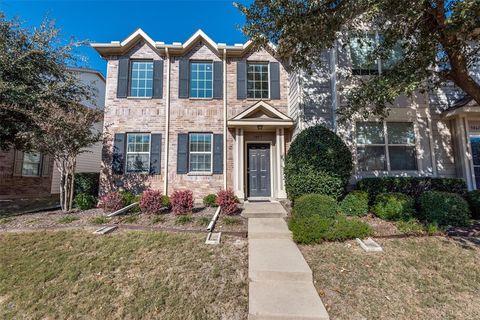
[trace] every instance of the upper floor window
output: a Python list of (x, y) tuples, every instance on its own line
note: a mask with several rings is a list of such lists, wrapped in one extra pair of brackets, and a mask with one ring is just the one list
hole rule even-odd
[(189, 172), (212, 172), (212, 149), (213, 151), (212, 142), (212, 133), (191, 133), (189, 136)]
[(25, 152), (23, 155), (22, 172), (22, 176), (40, 176), (41, 172), (41, 166), (42, 160), (41, 153), (37, 152)]
[(130, 91), (130, 96), (135, 97), (152, 97), (153, 87), (153, 61), (131, 61)]
[(417, 168), (414, 127), (412, 122), (358, 122), (356, 128), (356, 138), (358, 167), (360, 171), (373, 171), (377, 170), (384, 171), (416, 170)]
[(149, 133), (128, 133), (127, 136), (126, 166), (126, 172), (149, 172), (150, 162), (150, 149), (151, 137)]
[(191, 62), (190, 67), (190, 98), (212, 98), (213, 92), (213, 66), (211, 62)]
[(376, 33), (366, 33), (362, 34), (355, 34), (350, 37), (350, 51), (352, 66), (352, 73), (360, 75), (371, 75), (381, 73), (379, 72), (391, 69), (401, 58), (403, 54), (401, 46), (398, 43), (388, 54), (389, 58), (382, 60), (372, 60), (371, 56), (373, 52), (384, 40), (383, 35)]
[(269, 72), (268, 63), (247, 63), (247, 98), (260, 99), (269, 99)]

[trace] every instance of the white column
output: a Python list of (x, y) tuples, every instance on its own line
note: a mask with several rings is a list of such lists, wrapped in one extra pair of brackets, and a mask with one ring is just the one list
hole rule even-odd
[(277, 128), (276, 131), (276, 167), (277, 177), (276, 182), (277, 180), (277, 198), (287, 198), (284, 181), (283, 170), (284, 162), (283, 164), (285, 149), (285, 143), (284, 128)]
[(242, 200), (245, 196), (244, 189), (244, 142), (243, 129), (239, 128), (236, 128), (236, 133), (234, 149), (235, 150), (234, 157), (234, 181), (235, 187), (234, 185), (235, 195)]

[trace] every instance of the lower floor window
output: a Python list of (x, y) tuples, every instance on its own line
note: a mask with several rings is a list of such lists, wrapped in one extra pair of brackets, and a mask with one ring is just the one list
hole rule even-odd
[(22, 171), (22, 175), (25, 176), (40, 176), (41, 172), (41, 153), (37, 152), (25, 152), (23, 156)]
[(208, 133), (191, 133), (189, 136), (189, 172), (212, 172), (212, 134)]
[(126, 169), (127, 172), (149, 172), (150, 162), (150, 133), (129, 133), (127, 136)]
[(356, 126), (356, 138), (358, 167), (360, 171), (408, 171), (417, 170), (417, 164), (415, 142), (415, 136), (413, 123), (407, 122), (358, 122)]

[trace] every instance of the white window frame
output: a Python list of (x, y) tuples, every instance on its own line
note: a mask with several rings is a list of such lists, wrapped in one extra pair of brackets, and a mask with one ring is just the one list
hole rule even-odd
[[(190, 63), (189, 67), (189, 98), (194, 99), (213, 99), (213, 89), (214, 65), (213, 61), (200, 61), (192, 60), (188, 62)], [(199, 78), (196, 79), (197, 83), (196, 92), (197, 90), (197, 96), (192, 96), (192, 91), (191, 83), (193, 79), (192, 78), (192, 64), (210, 64), (211, 66), (211, 70), (212, 76), (210, 80), (205, 79), (204, 77), (203, 81), (207, 81), (211, 83), (211, 96), (207, 97), (198, 97), (199, 88), (198, 85)], [(207, 90), (205, 89), (200, 89), (203, 90)]]
[[(41, 177), (42, 175), (43, 160), (43, 156), (42, 153), (33, 151), (31, 152), (24, 152), (22, 162), (22, 168), (21, 175), (24, 177)], [(25, 155), (29, 153), (36, 153), (39, 155), (38, 170), (38, 174), (34, 175), (24, 174), (24, 167), (25, 163), (32, 164), (37, 164), (37, 162), (35, 162), (25, 161)]]
[[(402, 121), (359, 121), (355, 123), (354, 138), (355, 146), (356, 168), (357, 172), (365, 173), (378, 172), (386, 172), (390, 173), (395, 172), (418, 172), (419, 165), (418, 160), (418, 133), (416, 127), (416, 123), (412, 121)], [(385, 152), (386, 170), (362, 170), (359, 165), (358, 156), (358, 148), (361, 147), (384, 147)], [(415, 153), (415, 161), (416, 169), (410, 170), (392, 170), (391, 167), (389, 149), (390, 146), (397, 147), (414, 147)], [(384, 143), (380, 144), (379, 143), (371, 144), (359, 144), (357, 141), (357, 128), (359, 123), (365, 123), (363, 122), (377, 123), (382, 124), (383, 128), (384, 139)], [(411, 123), (415, 137), (414, 143), (398, 144), (390, 144), (388, 138), (388, 134), (387, 125), (390, 123)]]
[[(190, 134), (189, 132), (188, 147), (188, 172), (191, 173), (196, 174), (200, 174), (204, 173), (207, 174), (211, 174), (213, 171), (213, 147), (214, 149), (213, 133), (197, 132), (191, 132)], [(196, 151), (191, 151), (191, 136), (193, 135), (209, 135), (211, 138), (211, 148), (210, 152), (200, 151), (202, 152)], [(192, 157), (190, 156), (193, 154), (210, 154), (210, 170), (206, 171), (192, 171), (191, 168), (191, 161)]]
[[(271, 96), (270, 92), (271, 88), (270, 83), (270, 63), (266, 61), (247, 61), (246, 63), (247, 67), (246, 78), (246, 91), (247, 99), (262, 100), (270, 100), (270, 96)], [(249, 83), (248, 76), (249, 65), (266, 65), (267, 67), (267, 84), (268, 88), (267, 93), (267, 97), (263, 97), (259, 98), (255, 97), (249, 97), (249, 93), (248, 84)], [(255, 80), (249, 80), (254, 82), (255, 85)], [(253, 89), (254, 92), (259, 90), (257, 90)], [(264, 90), (260, 90), (261, 93)]]
[[(128, 173), (149, 173), (150, 171), (150, 167), (151, 147), (151, 133), (137, 132), (126, 133), (125, 157), (125, 172)], [(149, 137), (149, 148), (148, 152), (143, 151), (141, 152), (132, 151), (128, 152), (128, 147), (129, 143), (128, 142), (128, 137), (132, 135), (148, 135)], [(148, 169), (143, 171), (132, 170), (128, 170), (128, 155), (138, 155), (141, 154), (143, 155), (146, 154), (148, 155)]]
[[(153, 81), (154, 75), (153, 64), (153, 60), (131, 60), (130, 62), (129, 77), (129, 97), (142, 98), (149, 98), (153, 97)], [(148, 77), (142, 78), (135, 78), (139, 81), (142, 80), (145, 86), (141, 88), (139, 86), (135, 88), (138, 91), (142, 90), (145, 94), (147, 89), (151, 89), (152, 94), (150, 95), (133, 95), (133, 89), (132, 85), (133, 79), (133, 67), (134, 63), (148, 63), (152, 65), (152, 78), (150, 79)], [(147, 80), (151, 80), (152, 84), (151, 88), (146, 87)]]

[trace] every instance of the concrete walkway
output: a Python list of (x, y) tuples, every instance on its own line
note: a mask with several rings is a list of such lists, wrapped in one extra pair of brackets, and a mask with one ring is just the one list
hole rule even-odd
[(329, 316), (313, 284), (312, 272), (295, 243), (292, 241), (291, 234), (284, 219), (286, 212), (281, 204), (273, 202), (271, 203), (245, 203), (242, 215), (248, 218), (249, 286), (249, 320), (271, 320), (276, 319), (287, 320), (328, 320)]

